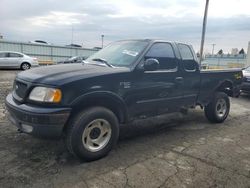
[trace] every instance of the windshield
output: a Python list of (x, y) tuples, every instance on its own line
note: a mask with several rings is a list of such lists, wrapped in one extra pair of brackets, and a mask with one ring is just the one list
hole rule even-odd
[(120, 41), (111, 44), (88, 58), (86, 61), (92, 63), (96, 63), (98, 62), (107, 64), (113, 66), (120, 66), (129, 67), (133, 62), (137, 60), (138, 57), (144, 49), (148, 44), (148, 42), (144, 41)]

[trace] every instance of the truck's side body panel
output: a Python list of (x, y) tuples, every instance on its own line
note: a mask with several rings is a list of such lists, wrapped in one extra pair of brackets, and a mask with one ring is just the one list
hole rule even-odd
[(214, 70), (206, 71), (208, 70), (201, 71), (200, 75), (201, 75), (200, 91), (199, 96), (197, 100), (198, 103), (205, 105), (210, 101), (213, 94), (220, 86), (224, 84), (228, 87), (230, 86), (231, 88), (232, 96), (236, 96), (240, 90), (240, 86), (242, 82), (242, 73), (241, 69), (233, 69), (229, 70)]

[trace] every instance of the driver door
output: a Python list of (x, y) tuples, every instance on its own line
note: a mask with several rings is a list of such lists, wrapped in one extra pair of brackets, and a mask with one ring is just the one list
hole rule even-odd
[(177, 111), (181, 106), (182, 93), (181, 89), (182, 83), (182, 79), (180, 76), (180, 71), (178, 65), (178, 61), (174, 53), (173, 47), (171, 43), (163, 42), (159, 42), (153, 44), (145, 56), (142, 63), (146, 60), (151, 58), (158, 60), (159, 66), (157, 70), (150, 71), (146, 71), (137, 74), (137, 76), (134, 80), (132, 85), (133, 91), (133, 95), (130, 96), (134, 102), (130, 106), (129, 110), (132, 116), (150, 116)]

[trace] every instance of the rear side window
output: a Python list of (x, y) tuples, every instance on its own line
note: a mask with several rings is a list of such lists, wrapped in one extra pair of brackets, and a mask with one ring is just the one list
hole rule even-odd
[(9, 57), (23, 57), (21, 54), (15, 53), (9, 53)]
[(178, 44), (178, 49), (179, 47), (180, 52), (183, 62), (183, 66), (186, 71), (195, 71), (197, 68), (197, 63), (194, 58), (193, 54), (189, 46), (184, 44)]
[(7, 53), (0, 53), (0, 58), (3, 58), (7, 57)]
[(178, 44), (179, 49), (181, 54), (182, 59), (185, 60), (193, 60), (194, 58), (191, 50), (188, 45), (182, 44)]
[(170, 43), (155, 43), (150, 49), (147, 53), (144, 59), (153, 58), (158, 60), (160, 65), (159, 69), (162, 70), (172, 70), (177, 68), (177, 64), (173, 49)]

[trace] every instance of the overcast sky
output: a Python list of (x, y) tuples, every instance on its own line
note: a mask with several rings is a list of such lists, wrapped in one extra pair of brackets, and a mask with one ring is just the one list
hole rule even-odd
[[(203, 12), (204, 12), (205, 0), (107, 0), (105, 1), (97, 0), (27, 0), (23, 1), (19, 0), (1, 0), (0, 9), (0, 32), (6, 40), (31, 41), (32, 40), (41, 39), (52, 43), (61, 45), (70, 44), (72, 39), (72, 27), (73, 29), (73, 43), (82, 44), (87, 47), (101, 46), (101, 35), (105, 34), (104, 41), (105, 45), (116, 40), (132, 38), (157, 38), (190, 43), (194, 45), (196, 51), (198, 51), (200, 43)], [(207, 30), (205, 45), (206, 52), (211, 52), (212, 48), (212, 43), (216, 43), (215, 50), (217, 51), (222, 48), (225, 52), (230, 51), (232, 47), (243, 48), (246, 50), (248, 41), (250, 41), (250, 0), (210, 0)]]

